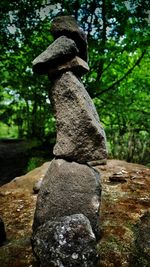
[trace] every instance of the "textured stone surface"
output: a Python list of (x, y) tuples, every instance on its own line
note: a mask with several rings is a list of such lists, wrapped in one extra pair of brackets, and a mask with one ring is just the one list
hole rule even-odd
[(34, 60), (32, 63), (33, 65), (33, 71), (40, 74), (46, 74), (48, 73), (48, 69), (54, 68), (54, 67), (67, 61), (71, 59), (78, 54), (78, 49), (74, 41), (64, 36), (61, 36), (56, 40), (43, 52), (36, 58)]
[(55, 39), (63, 35), (68, 36), (66, 37), (70, 38), (75, 41), (79, 50), (79, 54), (82, 59), (86, 61), (87, 61), (87, 38), (85, 33), (78, 25), (76, 21), (73, 17), (69, 16), (59, 16), (61, 17), (56, 17), (53, 21), (51, 27), (51, 32)]
[[(102, 198), (101, 213), (100, 218), (102, 238), (98, 246), (98, 250), (100, 255), (100, 260), (98, 267), (145, 267), (149, 267), (150, 251), (148, 248), (150, 241), (150, 217), (147, 212), (150, 210), (150, 196), (149, 192), (150, 186), (150, 169), (147, 168), (141, 165), (129, 163), (117, 160), (108, 160), (107, 166), (99, 166), (98, 168), (102, 174), (102, 185), (103, 189)], [(119, 181), (110, 181), (110, 177), (117, 173), (126, 177), (126, 182)]]
[(80, 77), (88, 72), (89, 70), (88, 64), (83, 60), (79, 57), (77, 56), (75, 57), (71, 60), (61, 65), (59, 65), (56, 67), (52, 69), (52, 67), (48, 72), (49, 78), (52, 79), (57, 76), (58, 78), (58, 75), (64, 72), (69, 71), (71, 70), (74, 74)]
[(108, 164), (107, 163), (107, 158), (104, 158), (104, 159), (92, 161), (88, 162), (88, 165), (91, 166), (104, 165)]
[(57, 125), (57, 138), (53, 153), (57, 157), (78, 162), (81, 163), (85, 163), (91, 161), (106, 159), (107, 155), (106, 149), (105, 134), (103, 129), (100, 124), (97, 112), (91, 99), (80, 80), (71, 72), (66, 72), (59, 78), (55, 82), (50, 94), (52, 103), (53, 103), (54, 107)]
[(36, 195), (39, 191), (43, 180), (43, 177), (39, 177), (41, 178), (34, 184), (33, 189), (33, 191)]
[(80, 214), (74, 214), (76, 215), (67, 216), (59, 219), (59, 221), (48, 221), (43, 225), (39, 227), (35, 233), (32, 238), (32, 244), (34, 252), (37, 258), (40, 262), (40, 267), (48, 267), (52, 265), (54, 267), (78, 267), (76, 266), (85, 267), (95, 267), (97, 259), (96, 248), (96, 240), (88, 219), (84, 215)]
[[(148, 252), (144, 248), (148, 247), (148, 231), (147, 233), (146, 242), (144, 247), (146, 230), (149, 231), (149, 220), (145, 218), (145, 214), (150, 208), (150, 168), (138, 164), (128, 163), (124, 161), (116, 160), (108, 160), (107, 165), (98, 167), (101, 173), (103, 190), (101, 207), (100, 224), (102, 236), (98, 244), (98, 252), (100, 255), (100, 260), (97, 267), (131, 267), (131, 255), (134, 256), (134, 263), (133, 267), (145, 267), (137, 264), (144, 258), (144, 263), (145, 265), (145, 260), (149, 259)], [(32, 189), (35, 182), (39, 180), (41, 176), (47, 171), (50, 163), (45, 163), (45, 164), (27, 174), (0, 187), (0, 213), (5, 223), (7, 234), (7, 241), (0, 249), (0, 267), (20, 267), (39, 266), (33, 263), (36, 259), (34, 259), (30, 245), (31, 230), (36, 202), (37, 196)], [(109, 177), (115, 173), (123, 170), (128, 173), (128, 178), (126, 183), (118, 183), (110, 182)], [(138, 236), (143, 237), (143, 242), (139, 240), (140, 249), (138, 251), (136, 245), (134, 250), (134, 244)], [(144, 226), (147, 220), (147, 227)], [(142, 224), (144, 229), (141, 231)], [(142, 250), (141, 245), (144, 245)], [(150, 263), (147, 261), (147, 266)]]
[(60, 159), (56, 160), (54, 159), (51, 164), (43, 180), (41, 188), (38, 195), (37, 203), (34, 220), (33, 229), (35, 229), (49, 220), (56, 220), (60, 217), (74, 214), (81, 213), (85, 215), (90, 220), (92, 227), (95, 232), (98, 232), (97, 225), (98, 221), (100, 196), (101, 191), (99, 177), (99, 173), (92, 168), (85, 165), (74, 162), (68, 162), (64, 160)]
[[(145, 267), (149, 267), (150, 265), (150, 210), (149, 212), (145, 212), (143, 216), (141, 216), (141, 217), (137, 224), (135, 225), (134, 230), (135, 239), (134, 244), (134, 250), (131, 256), (131, 262), (130, 267), (140, 267), (138, 266)], [(150, 202), (149, 205), (150, 207)]]
[(4, 222), (1, 216), (0, 219), (0, 245), (1, 247), (6, 240), (6, 235)]

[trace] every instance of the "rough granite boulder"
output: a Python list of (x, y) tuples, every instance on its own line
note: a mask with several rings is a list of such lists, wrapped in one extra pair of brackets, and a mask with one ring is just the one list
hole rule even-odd
[(34, 231), (41, 225), (48, 221), (53, 221), (57, 220), (61, 217), (70, 215), (80, 213), (84, 214), (90, 221), (92, 227), (96, 234), (99, 232), (97, 227), (99, 214), (99, 208), (101, 191), (100, 182), (99, 172), (90, 167), (86, 165), (79, 164), (75, 162), (68, 162), (62, 159), (54, 159), (51, 163), (47, 172), (44, 178), (38, 195), (33, 227)]
[(40, 267), (47, 267), (51, 266), (56, 267), (78, 267), (76, 266), (85, 267), (95, 267), (97, 262), (96, 245), (96, 239), (91, 227), (89, 220), (82, 214), (77, 214), (73, 215), (60, 218), (58, 221), (48, 221), (43, 225), (39, 227), (32, 237), (32, 244), (33, 250), (37, 258), (40, 262)]
[(64, 36), (61, 36), (56, 40), (43, 52), (37, 57), (36, 57), (32, 63), (33, 65), (33, 71), (39, 74), (48, 74), (48, 70), (51, 69), (52, 69), (58, 65), (60, 65), (69, 60), (73, 58), (77, 55), (79, 51), (74, 41)]
[(98, 160), (103, 160), (107, 158), (106, 143), (105, 133), (100, 123), (99, 118), (94, 105), (91, 99), (80, 80), (71, 72), (66, 72), (60, 77), (55, 81), (50, 93), (51, 101), (54, 107), (57, 127), (57, 137), (56, 144), (54, 148), (53, 152), (56, 157), (63, 158), (70, 161), (75, 161), (81, 163), (85, 163)]
[(79, 26), (74, 18), (70, 16), (61, 16), (54, 18), (54, 19), (51, 26), (51, 32), (55, 39), (63, 35), (68, 36), (66, 37), (70, 38), (75, 41), (79, 50), (79, 55), (83, 60), (87, 61), (87, 37), (85, 33)]

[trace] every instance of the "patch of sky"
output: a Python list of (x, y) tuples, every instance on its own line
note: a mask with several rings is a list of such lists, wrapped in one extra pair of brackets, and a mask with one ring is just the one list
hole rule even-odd
[[(62, 11), (61, 4), (59, 3), (51, 5), (49, 1), (45, 1), (46, 5), (47, 6), (43, 8), (43, 6), (39, 11), (37, 8), (36, 12), (36, 15), (40, 17), (41, 20), (43, 20), (47, 17), (52, 16), (52, 17), (56, 16), (59, 12), (61, 9)], [(8, 31), (12, 34), (15, 34), (18, 29), (18, 31), (20, 30), (16, 27), (15, 22), (17, 18), (17, 15), (18, 11), (16, 10), (14, 11), (9, 11), (9, 21), (10, 21), (7, 27)], [(38, 24), (38, 20), (35, 20), (35, 25)], [(30, 27), (29, 23), (28, 22), (27, 25), (28, 29)], [(27, 19), (27, 22), (29, 21), (28, 17)]]
[(28, 66), (27, 66), (25, 71), (29, 73), (33, 74), (33, 72), (32, 68), (31, 68)]
[(51, 16), (49, 15), (54, 16), (56, 16), (62, 8), (60, 3), (54, 4), (53, 5), (49, 3), (46, 7), (40, 9), (40, 10), (41, 11), (37, 10), (37, 14), (39, 14), (42, 21), (43, 20), (46, 19), (44, 18)]

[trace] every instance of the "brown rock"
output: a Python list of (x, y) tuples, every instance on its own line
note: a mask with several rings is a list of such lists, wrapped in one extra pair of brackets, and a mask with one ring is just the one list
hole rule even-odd
[(54, 221), (63, 216), (68, 216), (73, 214), (82, 213), (89, 219), (94, 232), (98, 233), (97, 226), (98, 220), (100, 195), (101, 191), (99, 177), (99, 173), (90, 167), (86, 165), (79, 164), (74, 162), (68, 162), (64, 160), (60, 159), (56, 160), (54, 159), (51, 164), (43, 180), (41, 188), (38, 195), (37, 204), (34, 219), (33, 230), (37, 229), (38, 226), (42, 225), (49, 220)]
[(48, 73), (50, 79), (53, 79), (56, 75), (58, 78), (58, 75), (62, 73), (67, 71), (71, 71), (76, 75), (80, 77), (85, 74), (89, 71), (89, 67), (87, 63), (79, 57), (77, 56), (75, 57), (71, 60), (61, 65), (58, 65), (58, 66), (54, 68), (49, 70)]
[(109, 177), (109, 180), (112, 182), (123, 182), (121, 183), (126, 182), (128, 181), (126, 180), (130, 178), (129, 177), (127, 174), (120, 172), (116, 173), (113, 174), (113, 175)]
[(55, 113), (57, 124), (57, 139), (55, 147), (53, 152), (56, 157), (63, 158), (68, 160), (75, 161), (81, 163), (86, 163), (90, 161), (100, 160), (104, 160), (107, 156), (105, 134), (103, 129), (99, 122), (99, 118), (94, 105), (91, 99), (80, 80), (71, 72), (66, 72), (58, 79), (55, 82), (51, 92), (51, 100), (54, 106)]
[(103, 159), (101, 160), (97, 160), (88, 162), (88, 165), (91, 166), (105, 165), (107, 164), (107, 159)]
[(34, 59), (33, 64), (33, 71), (40, 74), (47, 74), (50, 69), (55, 67), (60, 64), (60, 65), (69, 60), (73, 58), (78, 54), (78, 49), (74, 41), (64, 36), (61, 36), (56, 40), (43, 52), (36, 58)]
[(61, 17), (56, 17), (53, 21), (51, 27), (51, 32), (55, 39), (63, 35), (68, 36), (66, 37), (70, 38), (75, 41), (79, 50), (79, 55), (83, 60), (87, 61), (87, 39), (86, 35), (83, 30), (79, 27), (76, 21), (73, 17), (69, 16), (59, 16)]

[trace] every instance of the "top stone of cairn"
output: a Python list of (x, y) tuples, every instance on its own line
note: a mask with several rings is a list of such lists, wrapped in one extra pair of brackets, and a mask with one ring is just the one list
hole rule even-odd
[(70, 16), (61, 16), (54, 18), (54, 19), (51, 26), (51, 32), (55, 39), (63, 35), (74, 40), (79, 50), (79, 58), (80, 56), (83, 60), (87, 61), (87, 37), (85, 33), (79, 26), (74, 18)]

